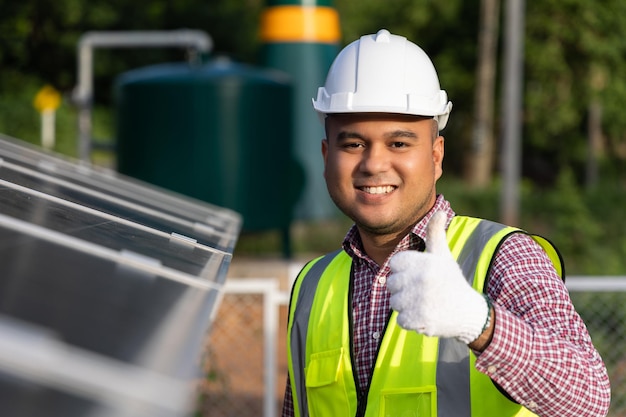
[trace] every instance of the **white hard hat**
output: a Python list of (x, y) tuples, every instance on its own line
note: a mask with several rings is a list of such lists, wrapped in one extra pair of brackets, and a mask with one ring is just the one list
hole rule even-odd
[(332, 113), (350, 113), (371, 112), (394, 113), (424, 116), (432, 116), (438, 121), (439, 131), (445, 127), (452, 107), (445, 91), (441, 89), (436, 71), (430, 59), (422, 49), (404, 37), (391, 34), (387, 29), (381, 29), (374, 35), (366, 35), (348, 45), (338, 54), (330, 68), (324, 86), (318, 89), (317, 100), (313, 100), (313, 108), (323, 116)]

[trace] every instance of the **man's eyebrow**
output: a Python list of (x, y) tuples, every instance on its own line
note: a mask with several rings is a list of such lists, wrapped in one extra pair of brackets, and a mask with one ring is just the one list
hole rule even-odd
[(389, 139), (402, 138), (417, 138), (417, 135), (412, 131), (399, 129), (401, 130), (396, 130), (385, 134), (385, 138)]
[[(398, 129), (384, 134), (385, 139), (395, 139), (400, 138), (417, 139), (417, 135), (411, 130)], [(365, 137), (361, 134), (357, 132), (353, 131), (349, 131), (345, 130), (338, 133), (335, 139), (339, 142), (350, 139), (356, 139), (365, 140)]]
[(350, 139), (365, 139), (362, 135), (357, 132), (351, 131), (341, 131), (336, 137), (337, 141), (340, 141)]

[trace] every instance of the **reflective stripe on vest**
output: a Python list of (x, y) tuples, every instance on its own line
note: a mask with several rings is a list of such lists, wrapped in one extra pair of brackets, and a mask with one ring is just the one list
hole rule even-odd
[[(348, 317), (348, 294), (351, 260), (345, 252), (337, 251), (310, 262), (299, 275), (294, 285), (290, 307), (288, 335), (289, 344), (288, 361), (296, 416), (357, 415), (357, 394), (352, 371)], [(396, 325), (394, 311), (383, 338), (369, 390), (365, 415), (394, 415), (408, 410), (421, 416), (476, 416), (493, 415), (493, 409), (500, 416), (534, 415), (522, 407), (510, 401), (495, 388), (488, 377), (474, 369), (475, 357), (465, 345), (455, 339), (431, 338), (403, 330)], [(508, 234), (520, 230), (483, 220), (458, 216), (453, 219), (447, 232), (448, 243), (453, 254), (471, 285), (478, 291), (482, 291), (492, 258), (500, 243)], [(403, 370), (395, 371), (400, 365)], [(481, 401), (471, 401), (475, 397)]]
[[(305, 342), (308, 329), (308, 325), (311, 307), (318, 283), (325, 269), (328, 265), (342, 250), (338, 250), (314, 260), (307, 265), (300, 274), (309, 274), (312, 279), (301, 279), (295, 283), (292, 293), (292, 300), (290, 303), (290, 308), (295, 307), (293, 311), (290, 311), (290, 317), (294, 318), (293, 322), (289, 323), (289, 331), (288, 342), (290, 345), (288, 351), (288, 362), (293, 365), (289, 367), (290, 380), (298, 383), (292, 383), (292, 387), (294, 402), (305, 410), (307, 409), (307, 401), (305, 389), (300, 389), (305, 386), (305, 381), (303, 371), (305, 367), (303, 354), (292, 357), (292, 352), (304, 352)], [(294, 302), (293, 293), (298, 295), (298, 302)], [(294, 387), (298, 389), (294, 391)]]

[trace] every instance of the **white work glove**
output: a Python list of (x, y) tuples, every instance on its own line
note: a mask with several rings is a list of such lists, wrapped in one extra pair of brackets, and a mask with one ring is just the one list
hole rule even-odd
[(467, 344), (477, 339), (482, 332), (489, 312), (489, 308), (486, 299), (468, 284), (459, 266), (452, 256), (447, 243), (445, 228), (447, 219), (445, 213), (440, 211), (434, 214), (427, 227), (425, 252), (411, 251), (403, 251), (396, 254), (390, 260), (391, 274), (387, 281), (387, 287), (391, 294), (390, 303), (392, 308), (398, 312), (397, 323), (402, 327), (428, 336), (445, 337), (454, 337)]

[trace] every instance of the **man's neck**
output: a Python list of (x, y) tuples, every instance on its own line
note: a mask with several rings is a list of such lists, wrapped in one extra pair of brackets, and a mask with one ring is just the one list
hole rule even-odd
[(366, 232), (362, 230), (359, 231), (365, 253), (371, 258), (380, 266), (382, 266), (401, 240), (409, 232), (405, 232), (395, 235), (377, 235)]

